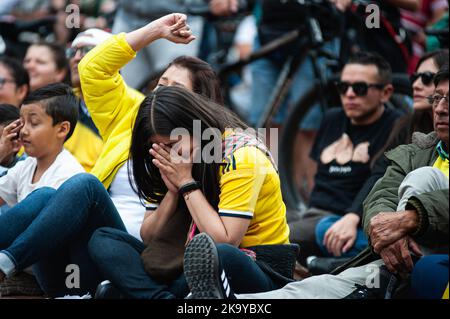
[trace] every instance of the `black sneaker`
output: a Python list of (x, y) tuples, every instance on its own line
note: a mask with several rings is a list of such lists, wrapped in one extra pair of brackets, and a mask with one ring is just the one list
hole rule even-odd
[(94, 299), (125, 299), (124, 295), (119, 291), (119, 289), (114, 286), (110, 281), (106, 280), (99, 284), (96, 290), (95, 296)]
[(225, 272), (220, 265), (218, 254), (215, 244), (212, 238), (204, 232), (195, 236), (187, 246), (184, 256), (184, 273), (192, 295), (190, 297), (193, 299), (236, 299), (228, 282)]

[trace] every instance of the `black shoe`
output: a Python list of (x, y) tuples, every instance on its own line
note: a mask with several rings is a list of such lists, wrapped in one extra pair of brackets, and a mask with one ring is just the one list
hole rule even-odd
[(228, 283), (225, 272), (220, 265), (218, 254), (215, 244), (212, 238), (204, 232), (195, 236), (188, 245), (184, 257), (184, 273), (192, 295), (190, 297), (193, 299), (236, 299)]
[(98, 286), (95, 294), (94, 299), (125, 299), (124, 295), (110, 282), (110, 281), (106, 280), (101, 283)]
[(346, 258), (324, 257), (320, 257), (312, 256), (307, 258), (307, 267), (311, 274), (316, 275), (327, 274), (331, 273), (335, 269), (351, 259), (352, 258)]

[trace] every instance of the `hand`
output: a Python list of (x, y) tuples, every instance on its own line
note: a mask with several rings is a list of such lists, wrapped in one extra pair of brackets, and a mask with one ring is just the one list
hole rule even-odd
[(339, 11), (344, 12), (349, 8), (352, 2), (352, 0), (330, 0), (336, 7)]
[(349, 249), (353, 247), (357, 236), (357, 227), (359, 223), (360, 217), (353, 213), (348, 213), (329, 228), (325, 234), (323, 242), (324, 245), (330, 253), (337, 257), (341, 256), (342, 253), (346, 253)]
[(178, 13), (174, 13), (165, 16), (152, 22), (149, 26), (150, 26), (159, 32), (161, 38), (163, 38), (175, 43), (179, 43), (188, 44), (196, 38), (192, 33), (188, 24), (187, 23), (187, 15)]
[(152, 162), (160, 171), (162, 176), (164, 175), (170, 183), (174, 185), (178, 189), (185, 184), (189, 182), (193, 181), (192, 175), (193, 157), (191, 152), (189, 158), (185, 158), (172, 149), (169, 148), (163, 144), (153, 144), (150, 153), (154, 158)]
[(382, 212), (373, 217), (370, 221), (369, 230), (369, 234), (371, 245), (376, 253), (378, 253), (387, 246), (395, 242), (409, 233), (414, 231), (418, 226), (418, 217), (416, 211), (408, 210), (409, 211), (393, 212)]
[(216, 16), (228, 16), (234, 14), (238, 11), (238, 0), (211, 0), (209, 3), (209, 7), (211, 14), (212, 14)]
[(169, 192), (173, 193), (174, 194), (178, 194), (178, 187), (171, 182), (170, 181), (163, 172), (162, 173), (160, 169), (161, 178), (162, 176), (163, 181), (165, 184)]
[(380, 255), (384, 262), (390, 272), (395, 273), (406, 273), (411, 272), (414, 266), (411, 256), (410, 250), (418, 256), (423, 256), (417, 243), (407, 235), (391, 244), (381, 250)]
[(0, 137), (0, 163), (4, 161), (7, 157), (13, 154), (18, 152), (22, 146), (18, 138), (18, 134), (23, 126), (23, 124), (19, 118), (5, 127)]

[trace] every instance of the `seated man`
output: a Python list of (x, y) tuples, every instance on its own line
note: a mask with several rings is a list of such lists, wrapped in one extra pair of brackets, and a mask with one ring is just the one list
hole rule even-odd
[[(438, 73), (435, 78), (436, 92), (430, 99), (433, 105), (435, 131), (427, 135), (420, 133), (415, 134), (412, 144), (402, 145), (386, 154), (391, 163), (382, 179), (378, 181), (364, 203), (364, 225), (372, 247), (367, 249), (354, 260), (361, 260), (364, 254), (371, 255), (372, 250), (382, 258), (362, 266), (349, 268), (337, 275), (327, 275), (315, 276), (291, 283), (280, 289), (268, 292), (255, 294), (234, 295), (230, 289), (224, 289), (221, 278), (226, 278), (217, 258), (216, 249), (205, 234), (197, 235), (187, 248), (185, 255), (185, 273), (193, 298), (260, 298), (264, 299), (313, 298), (347, 298), (361, 285), (363, 289), (380, 288), (382, 272), (380, 268), (384, 265), (392, 272), (404, 275), (412, 272), (411, 284), (414, 292), (418, 287), (428, 289), (428, 296), (440, 297), (448, 295), (446, 288), (448, 284), (449, 211), (448, 152), (449, 139), (448, 130), (448, 107), (449, 73), (447, 63)], [(418, 273), (426, 274), (432, 281), (433, 285), (419, 286), (430, 281), (414, 275)], [(413, 260), (423, 254), (429, 255), (421, 259), (414, 267)], [(203, 250), (196, 250), (200, 241), (205, 244)], [(436, 279), (434, 275), (436, 270), (443, 274)], [(431, 262), (429, 256), (440, 254)], [(212, 267), (200, 267), (212, 262)], [(423, 271), (422, 260), (428, 271)], [(447, 271), (442, 271), (442, 267), (447, 267)]]
[(310, 197), (309, 208), (289, 224), (291, 231), (290, 242), (299, 243), (302, 250), (301, 259), (312, 255), (354, 256), (367, 247), (367, 239), (359, 227), (362, 213), (362, 198), (358, 194), (371, 174), (371, 159), (385, 144), (395, 121), (400, 117), (400, 113), (385, 106), (393, 91), (391, 83), (391, 67), (380, 55), (362, 52), (350, 58), (344, 68), (337, 86), (343, 107), (330, 110), (326, 113), (310, 156), (317, 162), (317, 172), (315, 176), (315, 186)]

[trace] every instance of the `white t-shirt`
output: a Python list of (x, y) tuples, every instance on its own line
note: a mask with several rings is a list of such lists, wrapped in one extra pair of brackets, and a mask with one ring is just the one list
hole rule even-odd
[(24, 199), (33, 191), (42, 187), (50, 187), (57, 189), (64, 182), (71, 177), (79, 173), (86, 172), (78, 162), (75, 157), (66, 150), (64, 149), (56, 158), (52, 165), (44, 172), (39, 181), (33, 184), (32, 179), (37, 166), (37, 162), (36, 158), (30, 157), (22, 161), (20, 161), (13, 167), (8, 170), (7, 174), (0, 178), (0, 197), (11, 207)]
[(157, 208), (152, 205), (144, 206), (141, 202), (138, 195), (133, 191), (128, 178), (128, 174), (127, 163), (125, 163), (118, 171), (114, 178), (110, 186), (109, 191), (112, 200), (129, 234), (141, 241), (140, 230), (144, 217), (146, 209)]

